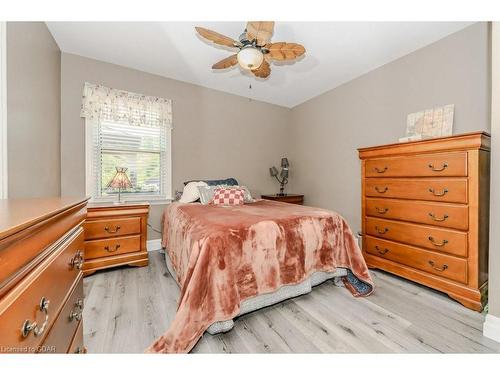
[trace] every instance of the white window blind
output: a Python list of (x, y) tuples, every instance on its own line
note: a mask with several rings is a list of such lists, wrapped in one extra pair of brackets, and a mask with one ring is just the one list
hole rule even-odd
[[(142, 96), (136, 94), (104, 88), (108, 90), (104, 101), (101, 93), (98, 99), (102, 103), (96, 103), (87, 90), (82, 109), (82, 117), (85, 111), (85, 115), (90, 133), (87, 137), (87, 179), (87, 189), (95, 200), (115, 200), (119, 192), (107, 186), (116, 173), (116, 167), (125, 167), (132, 186), (121, 191), (122, 197), (126, 200), (142, 200), (169, 199), (171, 195), (171, 182), (170, 143), (171, 127), (169, 121), (165, 121), (165, 114), (155, 98)], [(145, 98), (145, 102), (139, 101)]]
[(94, 153), (94, 166), (96, 173), (97, 171), (94, 196), (99, 197), (108, 197), (117, 193), (105, 187), (116, 173), (116, 167), (128, 167), (127, 174), (133, 186), (129, 189), (122, 191), (125, 195), (130, 194), (136, 195), (166, 197), (166, 172), (167, 167), (166, 148), (166, 131), (160, 127), (139, 126), (105, 120), (96, 122)]

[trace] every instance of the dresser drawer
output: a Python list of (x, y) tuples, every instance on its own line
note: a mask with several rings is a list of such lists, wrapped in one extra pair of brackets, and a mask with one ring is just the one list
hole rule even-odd
[(449, 229), (432, 227), (432, 226), (413, 224), (390, 220), (367, 217), (365, 221), (365, 233), (369, 235), (429, 249), (458, 256), (467, 257), (467, 244), (468, 238), (467, 233)]
[(131, 236), (117, 237), (106, 239), (87, 241), (85, 241), (85, 259), (92, 259), (105, 257), (114, 255), (123, 254), (140, 251), (141, 249), (141, 236), (138, 235)]
[(67, 352), (82, 316), (83, 304), (84, 299), (83, 294), (83, 282), (81, 276), (73, 291), (64, 305), (55, 322), (42, 345), (44, 349), (51, 353), (65, 353)]
[(370, 216), (407, 221), (457, 229), (464, 230), (468, 230), (468, 207), (464, 205), (445, 203), (410, 201), (391, 199), (366, 198), (366, 215)]
[(376, 159), (370, 159), (365, 161), (365, 177), (399, 177), (452, 176), (467, 176), (467, 152), (454, 152), (452, 153), (444, 153), (397, 157), (391, 157)]
[(386, 259), (442, 277), (462, 283), (467, 283), (467, 260), (425, 250), (415, 247), (375, 238), (370, 236), (366, 236), (365, 251), (372, 255)]
[(404, 179), (382, 178), (370, 178), (365, 180), (365, 195), (371, 197), (396, 198), (461, 203), (467, 203), (467, 178), (424, 178)]
[(129, 217), (127, 218), (118, 218), (87, 221), (84, 223), (85, 239), (87, 240), (91, 239), (106, 238), (134, 234), (139, 234), (141, 231), (141, 217)]
[[(71, 289), (81, 275), (80, 267), (83, 261), (83, 232), (80, 227), (76, 232), (67, 239), (46, 259), (4, 296), (0, 302), (0, 347), (12, 347), (23, 348), (29, 351), (37, 351), (57, 317)], [(27, 327), (32, 324), (31, 330)], [(35, 321), (37, 326), (32, 325)]]
[(85, 354), (87, 351), (84, 345), (83, 334), (83, 325), (81, 321), (80, 321), (77, 329), (69, 348), (68, 351), (69, 354)]

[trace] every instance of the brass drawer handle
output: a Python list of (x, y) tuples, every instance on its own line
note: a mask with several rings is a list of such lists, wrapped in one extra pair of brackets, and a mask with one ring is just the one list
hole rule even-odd
[(78, 307), (79, 309), (83, 309), (83, 299), (79, 298), (75, 303), (75, 307)]
[(383, 190), (381, 188), (380, 190), (378, 186), (375, 186), (375, 190), (379, 193), (386, 193), (384, 192), (388, 191), (388, 187), (386, 185)]
[(430, 261), (428, 262), (434, 270), (441, 272), (446, 271), (444, 270), (448, 269), (448, 265), (446, 264), (445, 264), (440, 268), (435, 266), (435, 264), (432, 260), (428, 260)]
[(379, 254), (384, 255), (388, 252), (389, 252), (389, 249), (387, 248), (383, 248), (385, 249), (381, 250), (380, 249), (376, 244), (375, 248)]
[(375, 210), (380, 214), (384, 214), (388, 212), (390, 210), (387, 208), (383, 208), (381, 209), (377, 207), (375, 207)]
[(435, 169), (434, 164), (430, 163), (428, 166), (432, 171), (439, 172), (444, 170), (448, 167), (448, 163), (446, 162), (444, 162), (440, 168), (436, 168)]
[(42, 335), (45, 330), (47, 326), (49, 320), (49, 316), (48, 311), (50, 301), (44, 297), (42, 297), (39, 306), (39, 310), (45, 313), (45, 319), (41, 327), (38, 327), (38, 323), (35, 321), (30, 323), (30, 320), (25, 320), (22, 326), (21, 331), (24, 338), (28, 336), (32, 330), (36, 337)]
[(114, 228), (116, 229), (110, 229), (108, 225), (107, 224), (104, 228), (105, 231), (109, 233), (115, 233), (119, 231), (120, 230), (120, 226), (118, 225)]
[(70, 268), (75, 268), (79, 270), (82, 268), (84, 261), (82, 253), (79, 249), (76, 254), (72, 258), (69, 263), (69, 265), (72, 267)]
[(110, 247), (108, 246), (104, 246), (104, 249), (109, 252), (112, 253), (116, 251), (117, 251), (120, 247), (122, 245), (119, 244), (115, 245), (114, 249), (110, 249)]
[(374, 167), (374, 170), (378, 173), (385, 173), (388, 169), (387, 165), (386, 167), (385, 165), (383, 169), (379, 169), (378, 167)]
[(441, 218), (436, 217), (433, 213), (429, 213), (429, 215), (434, 221), (441, 222), (445, 221), (449, 216), (446, 214)]
[(433, 245), (441, 247), (447, 244), (448, 243), (448, 239), (447, 241), (446, 239), (441, 242), (442, 243), (437, 243), (433, 237), (431, 236), (428, 237), (429, 240)]
[(378, 226), (375, 227), (375, 228), (378, 233), (380, 234), (384, 234), (388, 232), (389, 230), (388, 228), (384, 228), (384, 230), (380, 230)]
[(87, 351), (85, 347), (81, 347), (79, 346), (75, 349), (74, 354), (85, 354)]
[(111, 230), (109, 226), (107, 226), (103, 229), (107, 232), (111, 234), (116, 233), (120, 230), (120, 227), (121, 226), (117, 225), (114, 230)]
[(72, 321), (75, 319), (76, 321), (80, 321), (82, 317), (82, 312), (80, 311), (71, 311), (70, 315), (69, 316), (69, 320)]
[(429, 192), (431, 193), (435, 196), (444, 196), (447, 192), (448, 194), (448, 189), (444, 188), (441, 192), (439, 192), (432, 188), (429, 188)]
[(75, 319), (76, 321), (80, 321), (82, 317), (83, 301), (80, 297), (74, 304), (75, 308), (76, 309), (72, 310), (69, 316), (69, 321), (73, 321)]

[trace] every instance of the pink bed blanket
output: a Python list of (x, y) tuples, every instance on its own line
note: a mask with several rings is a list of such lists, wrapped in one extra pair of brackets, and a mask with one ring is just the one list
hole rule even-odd
[(162, 244), (167, 250), (181, 286), (181, 293), (176, 315), (168, 330), (148, 348), (147, 352), (170, 353), (184, 353), (190, 351), (205, 331), (212, 323), (231, 319), (238, 315), (242, 301), (261, 294), (273, 292), (285, 285), (298, 284), (317, 271), (333, 271), (338, 267), (347, 268), (348, 274), (343, 279), (345, 285), (354, 296), (366, 296), (372, 292), (374, 286), (362, 254), (352, 233), (345, 220), (334, 212), (317, 208), (264, 200), (260, 200), (254, 203), (237, 206), (221, 206), (173, 203), (166, 207), (163, 218), (163, 233)]

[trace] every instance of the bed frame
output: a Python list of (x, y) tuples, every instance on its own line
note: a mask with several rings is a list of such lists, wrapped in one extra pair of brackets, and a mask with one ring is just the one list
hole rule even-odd
[[(333, 272), (323, 272), (319, 271), (312, 274), (309, 278), (298, 284), (292, 285), (286, 285), (271, 293), (262, 294), (245, 300), (241, 304), (238, 316), (278, 303), (291, 298), (311, 292), (312, 288), (330, 279), (347, 275), (347, 270), (343, 268), (339, 268)], [(234, 327), (234, 319), (216, 322), (209, 326), (207, 332), (213, 335), (229, 331)], [(177, 276), (167, 252), (165, 250), (165, 258), (167, 267), (169, 272), (176, 282), (179, 287)]]

